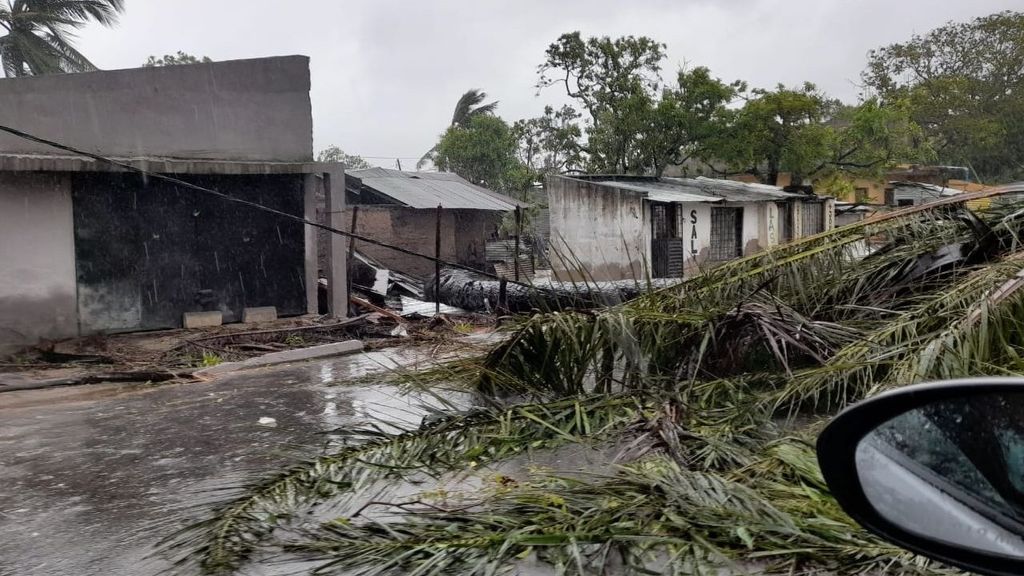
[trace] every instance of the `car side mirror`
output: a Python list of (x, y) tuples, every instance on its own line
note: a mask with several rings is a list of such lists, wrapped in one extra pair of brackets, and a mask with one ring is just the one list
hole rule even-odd
[(843, 509), (869, 531), (916, 553), (980, 574), (1004, 575), (1024, 574), (1024, 379), (995, 378), (951, 381), (909, 386), (864, 401), (835, 416), (818, 438), (817, 455), (825, 481)]

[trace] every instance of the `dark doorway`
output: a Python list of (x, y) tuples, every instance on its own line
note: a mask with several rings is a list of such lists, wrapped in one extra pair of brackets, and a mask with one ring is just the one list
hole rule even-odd
[(788, 202), (781, 202), (776, 204), (778, 210), (779, 232), (779, 243), (787, 243), (793, 240), (793, 210), (792, 203)]
[(652, 242), (651, 247), (652, 275), (656, 278), (669, 278), (682, 277), (684, 256), (683, 247), (683, 241), (679, 232), (678, 206), (670, 203), (651, 203), (651, 210)]
[[(306, 313), (304, 225), (165, 182), (127, 174), (79, 174), (72, 179), (79, 317), (83, 333), (128, 331), (181, 327), (184, 311), (221, 310), (227, 323), (239, 319), (245, 306), (276, 306), (281, 316)], [(185, 177), (188, 181), (298, 216), (304, 215), (302, 176), (291, 175)]]

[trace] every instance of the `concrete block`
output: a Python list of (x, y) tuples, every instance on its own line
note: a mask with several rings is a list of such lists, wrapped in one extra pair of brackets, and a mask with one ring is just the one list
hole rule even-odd
[(277, 314), (276, 307), (272, 306), (266, 307), (246, 307), (243, 311), (243, 315), (242, 319), (243, 323), (259, 323), (275, 321), (278, 317)]
[(218, 326), (222, 325), (223, 321), (223, 314), (219, 311), (206, 311), (202, 312), (186, 312), (183, 317), (184, 328), (189, 329)]
[(197, 371), (193, 374), (200, 377), (209, 377), (241, 370), (315, 359), (352, 353), (362, 351), (364, 345), (358, 339), (317, 346), (271, 353), (238, 362), (224, 363)]

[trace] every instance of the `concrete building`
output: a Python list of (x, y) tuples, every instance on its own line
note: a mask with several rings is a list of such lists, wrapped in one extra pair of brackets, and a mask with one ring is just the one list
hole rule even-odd
[(554, 276), (563, 279), (578, 278), (581, 270), (587, 270), (587, 279), (608, 280), (680, 277), (692, 270), (757, 252), (768, 247), (834, 228), (834, 203), (832, 199), (783, 191), (778, 187), (725, 180), (620, 176), (556, 176), (548, 176), (546, 183), (551, 217), (551, 263)]
[[(281, 316), (317, 312), (317, 253), (315, 228), (189, 189), (7, 134), (0, 137), (0, 353), (34, 342), (89, 334), (180, 327), (185, 311), (221, 311), (225, 322), (239, 320), (244, 307), (275, 306)], [(342, 166), (313, 163), (309, 62), (305, 56), (287, 57), (0, 80), (0, 124), (157, 173), (165, 174), (307, 219), (315, 218), (316, 189), (343, 180)], [(336, 304), (346, 302), (343, 264), (332, 270)], [(343, 193), (328, 194), (334, 214), (343, 212)], [(333, 262), (343, 262), (345, 239), (335, 238)]]
[[(437, 207), (441, 205), (441, 258), (479, 269), (486, 269), (486, 243), (497, 236), (503, 215), (516, 209), (517, 201), (509, 197), (474, 185), (455, 174), (434, 172), (409, 172), (380, 168), (351, 170), (346, 173), (347, 204), (359, 207), (356, 219), (356, 233), (419, 253), (434, 255), (437, 224)], [(359, 250), (390, 268), (424, 280), (434, 274), (433, 261), (397, 252), (384, 247), (356, 242)], [(346, 230), (351, 229), (351, 207), (346, 213)]]

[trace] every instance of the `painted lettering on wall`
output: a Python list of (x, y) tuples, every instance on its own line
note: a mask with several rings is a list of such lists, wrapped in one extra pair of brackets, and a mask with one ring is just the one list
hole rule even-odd
[(691, 228), (690, 243), (690, 247), (691, 255), (695, 257), (699, 253), (696, 247), (697, 235), (696, 227), (697, 221), (697, 210), (691, 210), (690, 215)]
[(775, 206), (768, 206), (768, 241), (769, 245), (773, 245), (777, 243), (777, 238), (776, 233), (775, 222), (778, 217), (778, 212)]

